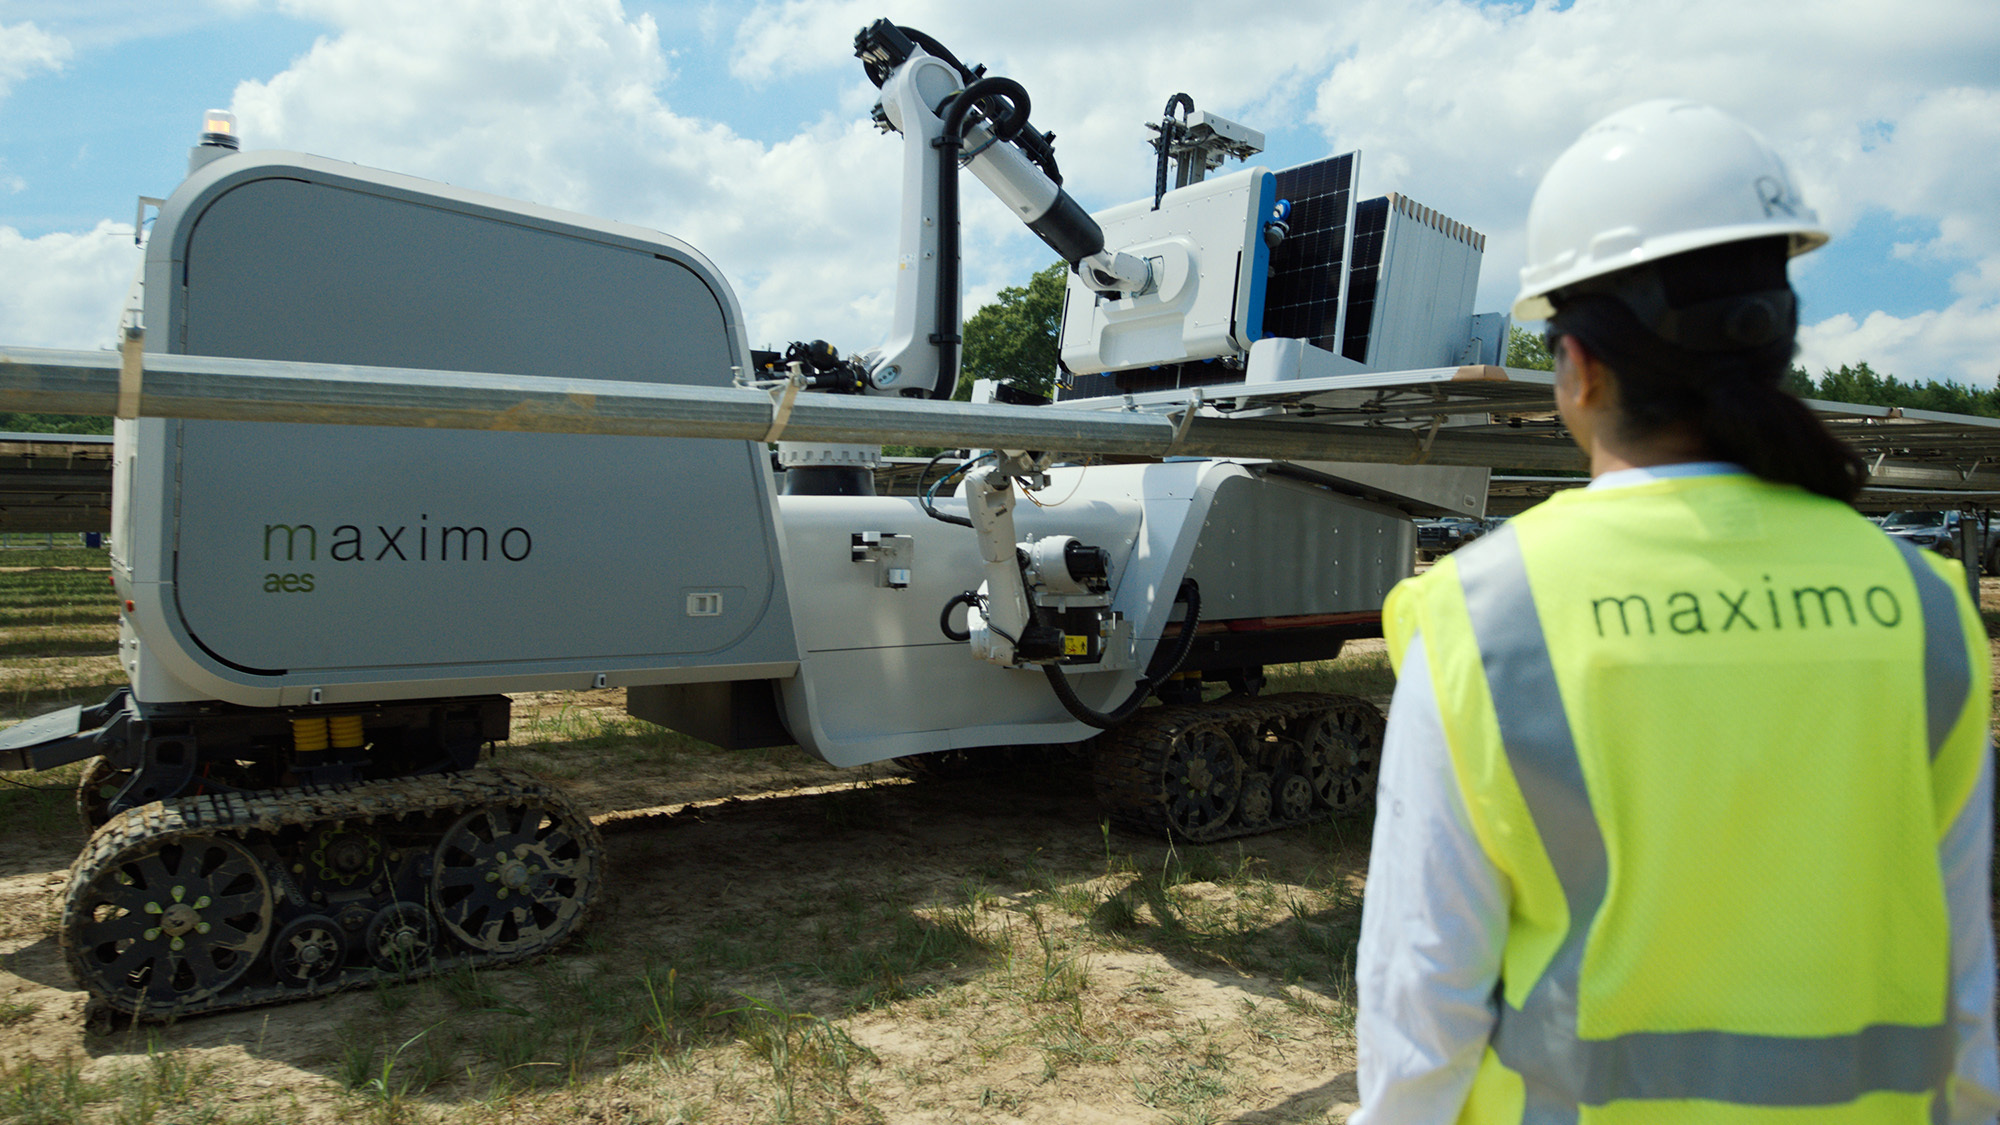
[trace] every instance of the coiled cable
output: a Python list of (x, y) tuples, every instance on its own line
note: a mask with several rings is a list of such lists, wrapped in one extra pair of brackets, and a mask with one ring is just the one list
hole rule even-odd
[[(1052, 663), (1043, 666), (1050, 685), (1067, 712), (1078, 721), (1099, 729), (1110, 729), (1136, 713), (1149, 697), (1156, 680), (1142, 675), (1129, 698), (1109, 712), (1099, 712), (1085, 705), (1075, 693), (1059, 665)], [(1175, 597), (1175, 603), (1186, 603), (1187, 609), (1172, 660), (1158, 678), (1161, 682), (1173, 676), (1192, 650), (1200, 612), (1199, 586), (1192, 578), (1183, 579)]]

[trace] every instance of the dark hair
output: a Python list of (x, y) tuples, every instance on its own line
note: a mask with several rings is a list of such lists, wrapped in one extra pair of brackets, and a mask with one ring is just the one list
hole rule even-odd
[(1797, 304), (1784, 274), (1788, 255), (1784, 237), (1730, 243), (1699, 249), (1594, 279), (1551, 295), (1558, 310), (1551, 321), (1552, 333), (1575, 336), (1610, 369), (1617, 385), (1621, 433), (1640, 438), (1676, 428), (1697, 437), (1706, 456), (1739, 464), (1759, 477), (1851, 503), (1868, 475), (1864, 462), (1830, 433), (1801, 401), (1781, 387), (1794, 353)]

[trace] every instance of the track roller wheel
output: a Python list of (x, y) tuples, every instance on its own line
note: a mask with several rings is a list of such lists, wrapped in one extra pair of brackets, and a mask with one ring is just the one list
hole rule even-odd
[(1267, 825), (1271, 822), (1276, 799), (1271, 777), (1267, 773), (1253, 772), (1246, 775), (1242, 788), (1239, 809), (1241, 821), (1247, 827), (1254, 828)]
[(1315, 804), (1338, 813), (1359, 811), (1373, 802), (1380, 762), (1383, 721), (1373, 707), (1358, 701), (1340, 703), (1311, 717), (1305, 724), (1300, 740), (1303, 759), (1303, 772), (1311, 786)]
[(271, 956), (276, 977), (281, 983), (295, 987), (309, 987), (329, 979), (343, 967), (347, 952), (347, 944), (343, 928), (334, 919), (321, 915), (308, 915), (294, 920), (281, 929), (271, 946)]
[(1163, 707), (1148, 711), (1099, 740), (1095, 776), (1100, 800), (1120, 826), (1148, 835), (1168, 835), (1201, 843), (1230, 834), (1230, 823), (1241, 802), (1246, 772), (1231, 730), (1237, 719), (1232, 709), (1203, 705)]
[(263, 952), (271, 932), (273, 901), (269, 880), (259, 860), (228, 836), (189, 836), (162, 843), (141, 837), (129, 846), (118, 850), (115, 839), (94, 841), (74, 870), (64, 906), (61, 939), (77, 981), (116, 1010), (144, 1016), (163, 1016), (217, 997), (246, 972)]
[(435, 952), (434, 930), (429, 912), (421, 905), (411, 902), (395, 902), (379, 910), (367, 925), (366, 939), (368, 954), (376, 966), (385, 970), (407, 973), (420, 970), (427, 966)]
[(453, 937), (480, 952), (513, 956), (529, 956), (559, 944), (581, 922), (600, 882), (602, 848), (595, 827), (557, 794), (548, 791), (538, 802), (485, 807), (466, 813), (447, 829), (436, 850), (431, 889), (439, 920)]

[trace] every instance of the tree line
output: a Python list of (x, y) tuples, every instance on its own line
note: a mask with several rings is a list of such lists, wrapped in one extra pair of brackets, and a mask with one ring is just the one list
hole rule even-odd
[[(1852, 404), (1902, 408), (2000, 418), (2000, 386), (1977, 389), (1954, 382), (1908, 381), (1876, 372), (1865, 362), (1823, 370), (1817, 380), (1802, 367), (1793, 365), (1782, 386), (1799, 397)], [(1511, 328), (1506, 366), (1553, 371), (1552, 359), (1541, 336), (1517, 327)]]

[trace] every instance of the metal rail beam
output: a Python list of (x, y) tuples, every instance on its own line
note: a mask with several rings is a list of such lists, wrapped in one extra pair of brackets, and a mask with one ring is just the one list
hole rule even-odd
[[(762, 390), (148, 354), (133, 399), (137, 416), (313, 424), (339, 424), (751, 440), (770, 440), (779, 411), (772, 395)], [(1466, 437), (1396, 428), (1196, 417), (1184, 430), (1166, 413), (1101, 411), (802, 393), (783, 420), (782, 439), (803, 442), (913, 444), (1021, 449), (1134, 457), (1223, 456), (1302, 460), (1357, 460), (1482, 466), (1501, 462), (1532, 468), (1579, 468), (1579, 456), (1546, 440)], [(116, 353), (17, 348), (0, 351), (0, 410), (111, 416), (119, 409), (121, 369)]]
[[(150, 354), (136, 377), (123, 374), (117, 353), (0, 348), (0, 410), (96, 415), (116, 415), (123, 394), (129, 413), (151, 417), (728, 439), (1006, 448), (1120, 457), (1208, 456), (1496, 467), (1535, 471), (1583, 469), (1584, 458), (1560, 431), (1488, 427), (1436, 429), (1272, 416), (1230, 418), (1210, 405), (1183, 422), (1183, 404), (1151, 402), (1135, 410), (1087, 410), (803, 393), (783, 411), (774, 392), (729, 386), (696, 386)], [(1919, 489), (2000, 489), (2000, 425), (1990, 420), (1812, 402), (1820, 414), (1844, 419), (1832, 428), (1859, 449), (1888, 451), (1869, 483)], [(1438, 414), (1464, 414), (1466, 403), (1440, 402)]]

